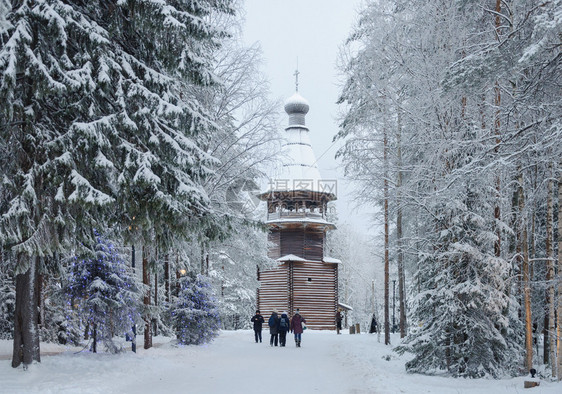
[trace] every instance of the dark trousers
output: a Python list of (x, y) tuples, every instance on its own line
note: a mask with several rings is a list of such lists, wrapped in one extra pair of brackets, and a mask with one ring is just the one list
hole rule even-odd
[(276, 346), (278, 346), (278, 334), (271, 334), (270, 344)]
[(262, 342), (262, 330), (260, 329), (261, 330), (254, 329), (255, 333), (255, 342), (257, 343), (259, 339), (259, 342)]
[(279, 340), (280, 346), (285, 346), (286, 344), (286, 338), (287, 332), (285, 331), (281, 331), (279, 334)]

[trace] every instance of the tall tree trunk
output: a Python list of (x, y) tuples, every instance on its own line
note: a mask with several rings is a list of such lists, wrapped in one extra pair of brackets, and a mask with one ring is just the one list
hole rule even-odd
[[(556, 360), (555, 318), (555, 304), (554, 272), (553, 227), (553, 216), (554, 182), (552, 178), (552, 166), (550, 166), (547, 199), (546, 237), (546, 255), (547, 259), (546, 280), (547, 284), (546, 293), (546, 299), (548, 318), (544, 320), (548, 324), (546, 328), (545, 345), (546, 346), (547, 341), (549, 346), (548, 351), (549, 357), (548, 361), (550, 365), (553, 377), (556, 376), (557, 369)], [(547, 349), (545, 348), (545, 353)]]
[[(134, 244), (132, 244), (131, 247), (131, 265), (132, 271), (136, 278), (135, 268), (136, 270), (136, 258), (135, 253), (136, 253)], [(136, 353), (136, 336), (137, 332), (136, 327), (136, 322), (132, 327), (131, 349), (131, 350)]]
[[(29, 266), (25, 273), (16, 274), (16, 302), (14, 316), (14, 334), (12, 367), (16, 368), (23, 362), (25, 368), (34, 361), (40, 362), (40, 351), (37, 306), (39, 302), (38, 287), (38, 270), (40, 257), (17, 255), (18, 265), (22, 264), (21, 259), (25, 258), (29, 259)], [(32, 108), (35, 99), (34, 80), (23, 67), (23, 62), (18, 62), (17, 76), (19, 88), (23, 90), (22, 99), (24, 108)], [(29, 113), (14, 114), (14, 120), (21, 124), (21, 131), (23, 135), (33, 135), (28, 129), (31, 122)], [(31, 37), (30, 48), (33, 53), (38, 46), (38, 23), (32, 23), (26, 34)], [(37, 157), (28, 157), (20, 162), (24, 174), (30, 171), (32, 163)], [(34, 206), (33, 220), (35, 224), (40, 223), (41, 217), (39, 206)], [(26, 145), (21, 155), (27, 156), (36, 154)], [(42, 179), (38, 176), (34, 189), (38, 191), (42, 190)]]
[[(154, 306), (158, 306), (158, 273), (159, 272), (155, 271), (154, 276)], [(154, 326), (153, 329), (153, 334), (154, 336), (158, 336), (158, 323), (157, 318), (154, 318), (153, 321)]]
[(180, 285), (180, 280), (181, 276), (179, 266), (179, 252), (176, 252), (176, 256), (175, 275), (176, 277), (174, 289), (174, 294), (176, 297), (179, 296), (180, 290), (181, 290)]
[(171, 291), (170, 284), (170, 269), (169, 254), (164, 255), (164, 272), (165, 292), (165, 300), (166, 302), (170, 302), (171, 298), (170, 289)]
[(384, 316), (385, 320), (384, 324), (385, 330), (385, 344), (390, 345), (390, 333), (389, 310), (389, 202), (388, 167), (388, 149), (387, 132), (385, 128), (383, 137), (384, 161), (384, 298)]
[(520, 172), (519, 179), (519, 203), (520, 223), (521, 227), (520, 232), (520, 240), (522, 255), (523, 294), (524, 298), (525, 324), (525, 348), (526, 350), (525, 365), (528, 371), (533, 365), (533, 350), (532, 346), (533, 340), (531, 306), (531, 292), (529, 270), (529, 262), (527, 226), (523, 185), (523, 176)]
[[(38, 323), (38, 314), (37, 307), (39, 299), (38, 290), (39, 290), (38, 281), (37, 268), (39, 264), (39, 257), (28, 257), (30, 261), (29, 267), (25, 273), (16, 275), (16, 301), (14, 317), (14, 333), (13, 348), (12, 367), (16, 368), (23, 362), (25, 368), (34, 361), (40, 362), (40, 351)], [(26, 258), (23, 256), (18, 256), (19, 259)]]
[(145, 308), (145, 319), (144, 342), (144, 349), (148, 349), (152, 347), (151, 317), (149, 310), (150, 310), (150, 296), (151, 292), (150, 287), (150, 279), (147, 254), (145, 245), (143, 247), (142, 255), (143, 257), (143, 284), (146, 285), (145, 296), (143, 301)]
[(398, 107), (398, 117), (397, 121), (398, 125), (397, 131), (397, 160), (398, 164), (397, 189), (397, 214), (396, 223), (397, 245), (397, 258), (399, 286), (399, 298), (400, 320), (400, 337), (404, 338), (407, 332), (406, 309), (405, 279), (403, 242), (402, 221), (403, 217), (401, 191), (402, 185), (402, 175), (401, 132), (401, 111)]
[(558, 355), (558, 381), (562, 380), (562, 298), (562, 279), (560, 278), (562, 275), (562, 159), (558, 166), (558, 304), (556, 312), (556, 334), (557, 342), (556, 347)]
[(92, 324), (92, 351), (93, 353), (97, 353), (97, 324), (98, 323), (94, 322)]
[(38, 327), (44, 327), (45, 321), (45, 305), (44, 307), (45, 299), (45, 288), (46, 280), (45, 275), (38, 272), (37, 275), (38, 301), (37, 305), (38, 315)]
[[(496, 175), (496, 204), (494, 208), (494, 216), (496, 223), (496, 234), (497, 238), (494, 244), (495, 257), (500, 257), (501, 253), (501, 232), (499, 223), (501, 219), (501, 212), (500, 208), (501, 202), (501, 180), (499, 172)], [(496, 155), (499, 151), (499, 146), (501, 142), (500, 134), (501, 132), (500, 128), (501, 126), (500, 116), (501, 112), (500, 110), (501, 102), (501, 91), (498, 80), (495, 82), (494, 93), (495, 116), (494, 123), (494, 131), (496, 138), (496, 144), (495, 151)], [(501, 0), (496, 0), (495, 12), (496, 10), (495, 25), (498, 41), (500, 34), (501, 20), (500, 16), (501, 8)]]

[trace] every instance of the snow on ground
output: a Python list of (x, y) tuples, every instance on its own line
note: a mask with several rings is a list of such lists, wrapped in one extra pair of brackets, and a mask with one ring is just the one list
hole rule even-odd
[[(374, 335), (337, 335), (333, 332), (308, 331), (304, 333), (302, 347), (296, 349), (292, 337), (288, 337), (286, 348), (269, 347), (269, 335), (264, 330), (264, 343), (255, 344), (252, 330), (224, 331), (213, 343), (202, 346), (176, 347), (169, 338), (155, 337), (155, 348), (147, 350), (140, 348), (137, 354), (131, 352), (115, 355), (84, 352), (76, 353), (81, 348), (66, 348), (50, 344), (42, 344), (42, 354), (47, 351), (52, 355), (42, 355), (42, 363), (32, 365), (26, 372), (22, 368), (12, 369), (10, 363), (12, 341), (0, 341), (0, 393), (14, 394), (23, 393), (132, 393), (136, 394), (151, 393), (182, 394), (213, 393), (221, 394), (286, 393), (298, 394), (319, 393), (327, 394), (400, 393), (490, 393), (495, 394), (524, 392), (549, 394), (562, 392), (562, 383), (542, 381), (540, 387), (524, 390), (523, 385), (524, 378), (497, 380), (480, 379), (474, 380), (407, 374), (404, 369), (405, 357), (398, 357)], [(397, 343), (398, 337), (392, 337)]]

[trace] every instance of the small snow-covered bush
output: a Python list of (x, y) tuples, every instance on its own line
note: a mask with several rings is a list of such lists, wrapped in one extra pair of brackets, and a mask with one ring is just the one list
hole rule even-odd
[(66, 291), (72, 310), (77, 312), (77, 318), (71, 320), (74, 325), (79, 324), (81, 320), (87, 327), (87, 331), (92, 339), (92, 351), (97, 352), (97, 342), (103, 342), (107, 350), (111, 352), (116, 352), (120, 350), (111, 339), (115, 336), (123, 336), (127, 333), (131, 333), (133, 325), (141, 321), (140, 313), (141, 309), (141, 285), (118, 253), (114, 246), (96, 233), (96, 244), (94, 248), (94, 256), (90, 257), (75, 258), (70, 269), (70, 276)]
[(180, 291), (178, 296), (176, 302), (171, 305), (171, 314), (172, 322), (179, 343), (186, 345), (193, 344), (197, 345), (210, 342), (218, 335), (220, 328), (220, 320), (218, 307), (215, 301), (211, 286), (208, 279), (201, 275), (196, 275), (193, 273), (189, 273), (180, 279)]

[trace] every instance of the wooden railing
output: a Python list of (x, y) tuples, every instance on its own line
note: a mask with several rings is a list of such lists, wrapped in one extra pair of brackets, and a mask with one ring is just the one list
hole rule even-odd
[(306, 211), (277, 211), (268, 213), (267, 220), (286, 219), (302, 219), (306, 218), (317, 219), (323, 219), (325, 218), (322, 213)]

